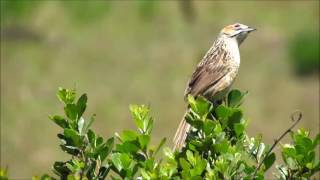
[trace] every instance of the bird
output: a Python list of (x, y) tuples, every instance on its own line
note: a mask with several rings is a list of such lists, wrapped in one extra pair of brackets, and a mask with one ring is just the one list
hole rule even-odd
[[(188, 96), (198, 97), (201, 96), (214, 103), (223, 101), (226, 95), (229, 91), (238, 73), (238, 70), (240, 66), (240, 58), (239, 45), (245, 40), (249, 33), (256, 29), (240, 23), (234, 23), (226, 26), (222, 29), (210, 48), (196, 67), (192, 75), (187, 84), (184, 95), (184, 100), (186, 101)], [(191, 127), (186, 121), (185, 118), (188, 111), (187, 110), (176, 131), (174, 138), (174, 150), (179, 150), (183, 147), (189, 131)]]

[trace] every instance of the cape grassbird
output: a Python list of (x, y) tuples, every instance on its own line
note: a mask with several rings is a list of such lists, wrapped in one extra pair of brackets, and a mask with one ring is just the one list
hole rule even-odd
[[(236, 24), (229, 25), (223, 28), (211, 47), (197, 66), (190, 79), (185, 90), (185, 100), (189, 94), (195, 97), (199, 96), (203, 96), (212, 102), (217, 102), (223, 100), (230, 88), (238, 72), (240, 64), (240, 59), (239, 46), (244, 40), (250, 32), (254, 31), (255, 29), (240, 23), (234, 23)], [(186, 140), (187, 134), (191, 127), (185, 120), (185, 115), (180, 123), (178, 128), (174, 137), (174, 149), (180, 150)]]

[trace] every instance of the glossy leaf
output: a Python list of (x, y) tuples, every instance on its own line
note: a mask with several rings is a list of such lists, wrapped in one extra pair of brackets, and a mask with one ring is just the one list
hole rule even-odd
[(90, 129), (89, 129), (87, 133), (88, 138), (89, 142), (93, 148), (94, 147), (97, 146), (95, 145), (96, 143), (95, 144), (96, 138), (96, 136), (94, 132)]
[(269, 154), (267, 158), (264, 160), (265, 170), (266, 171), (267, 170), (272, 166), (276, 159), (275, 153), (270, 153), (272, 154)]
[(77, 147), (79, 147), (81, 144), (81, 139), (79, 135), (75, 130), (71, 129), (65, 129), (64, 132), (64, 136), (67, 138), (72, 140), (72, 144), (70, 145), (73, 145)]
[(223, 120), (221, 119), (226, 119), (230, 116), (231, 112), (231, 110), (229, 108), (222, 105), (218, 106), (215, 110), (215, 112), (217, 116), (217, 118)]
[(60, 162), (58, 161), (54, 163), (53, 168), (55, 173), (60, 176), (64, 176), (66, 177), (70, 172), (70, 171), (67, 167), (64, 162)]
[(116, 150), (120, 152), (127, 153), (135, 153), (139, 150), (139, 146), (133, 142), (125, 142), (121, 144), (117, 144), (116, 146)]
[(243, 115), (242, 111), (239, 109), (234, 109), (230, 115), (228, 122), (228, 126), (230, 127), (234, 127), (232, 126), (236, 123), (240, 123), (241, 119), (242, 119)]
[(77, 110), (77, 106), (74, 104), (67, 104), (64, 109), (65, 113), (67, 117), (74, 121), (75, 120), (77, 119), (78, 115)]
[(85, 123), (84, 127), (83, 130), (84, 128), (83, 133), (87, 133), (87, 132), (91, 126), (95, 119), (95, 115), (92, 116), (88, 119), (90, 120), (86, 122), (88, 123)]
[(114, 153), (111, 157), (112, 162), (115, 167), (116, 167), (118, 171), (121, 171), (123, 169), (127, 169), (130, 165), (132, 161), (132, 160), (129, 156), (128, 154), (122, 153)]
[(57, 96), (60, 101), (66, 103), (64, 104), (69, 104), (73, 103), (74, 100), (76, 96), (76, 94), (75, 90), (65, 89), (60, 87), (58, 91)]
[(102, 163), (112, 150), (114, 143), (114, 138), (109, 138), (111, 139), (108, 139), (106, 143), (102, 144), (96, 148), (94, 152), (96, 156), (97, 155), (100, 156), (100, 161), (101, 159)]
[(211, 134), (214, 130), (215, 126), (216, 128), (216, 123), (215, 123), (211, 120), (206, 120), (203, 125), (203, 130), (206, 135), (207, 135)]
[(146, 148), (150, 141), (150, 136), (148, 135), (141, 135), (138, 137), (139, 143), (141, 148), (144, 149)]
[(77, 112), (78, 110), (77, 114), (78, 112), (78, 117), (81, 117), (83, 114), (86, 108), (87, 104), (87, 96), (88, 95), (84, 94), (78, 99), (76, 106), (77, 106)]
[(227, 153), (229, 148), (229, 142), (225, 139), (221, 141), (221, 142), (214, 145), (216, 151), (220, 153)]
[(128, 141), (133, 141), (137, 139), (138, 137), (138, 133), (135, 132), (130, 130), (126, 130), (122, 132), (120, 136), (121, 141), (125, 142)]
[(179, 161), (181, 166), (183, 170), (189, 171), (191, 167), (191, 166), (184, 158), (180, 158)]
[(210, 112), (211, 108), (211, 104), (204, 98), (202, 97), (198, 97), (196, 100), (193, 96), (189, 95), (188, 98), (188, 102), (192, 110), (196, 113), (202, 117), (206, 117), (206, 115)]
[(234, 129), (237, 137), (242, 136), (240, 135), (244, 134), (245, 127), (244, 124), (240, 123), (235, 123), (234, 125)]
[(68, 128), (68, 122), (61, 116), (56, 115), (54, 116), (50, 116), (48, 117), (58, 125), (63, 128)]
[(237, 107), (241, 105), (243, 97), (247, 94), (247, 92), (243, 93), (240, 91), (235, 89), (235, 90), (230, 91), (228, 95), (228, 106), (233, 107)]

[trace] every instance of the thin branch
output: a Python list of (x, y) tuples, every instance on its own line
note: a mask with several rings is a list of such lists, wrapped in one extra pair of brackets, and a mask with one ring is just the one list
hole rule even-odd
[[(291, 119), (294, 123), (277, 139), (276, 139), (274, 143), (266, 154), (261, 162), (260, 162), (255, 171), (253, 176), (254, 180), (255, 178), (257, 174), (257, 173), (261, 167), (265, 160), (269, 155), (275, 147), (281, 140), (282, 139), (290, 132), (291, 132), (294, 127), (299, 123), (302, 118), (302, 113), (299, 111), (297, 111), (293, 113), (292, 112)], [(297, 114), (298, 116), (296, 117), (295, 115)]]

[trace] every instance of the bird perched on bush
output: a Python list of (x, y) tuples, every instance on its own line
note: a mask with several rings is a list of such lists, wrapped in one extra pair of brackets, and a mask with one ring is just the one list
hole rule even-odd
[[(216, 39), (211, 47), (197, 66), (190, 79), (187, 85), (185, 92), (185, 98), (186, 100), (188, 95), (192, 95), (193, 97), (202, 96), (214, 103), (218, 102), (224, 99), (230, 88), (238, 72), (240, 64), (240, 59), (239, 46), (244, 40), (250, 32), (254, 31), (255, 29), (239, 23), (235, 23), (227, 26), (222, 29), (217, 39)], [(180, 123), (178, 128), (174, 137), (174, 149), (179, 149), (183, 146), (187, 136), (187, 134), (191, 126), (185, 121), (185, 115)]]

